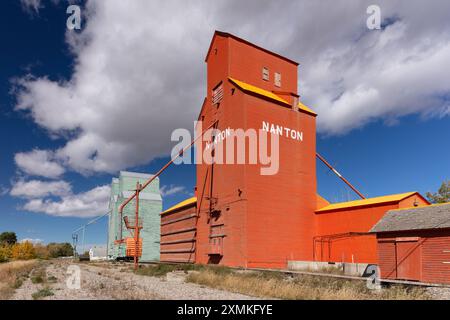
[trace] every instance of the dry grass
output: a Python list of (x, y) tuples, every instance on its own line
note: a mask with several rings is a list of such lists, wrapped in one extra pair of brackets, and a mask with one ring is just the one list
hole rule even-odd
[(22, 283), (24, 278), (28, 277), (28, 275), (33, 268), (37, 266), (38, 262), (35, 260), (30, 260), (26, 261), (14, 261), (0, 264), (0, 299), (7, 299), (14, 293), (14, 289), (20, 287)]
[(173, 265), (169, 264), (156, 264), (158, 265), (142, 266), (134, 272), (139, 275), (158, 277), (164, 277), (169, 273), (175, 271), (182, 271), (186, 272), (193, 270), (203, 270), (204, 268), (202, 265), (188, 264)]
[(401, 286), (393, 286), (377, 291), (369, 290), (364, 282), (314, 276), (299, 276), (291, 277), (276, 273), (264, 272), (242, 273), (231, 272), (227, 273), (222, 272), (218, 273), (213, 269), (206, 270), (192, 273), (188, 276), (187, 281), (203, 285), (257, 297), (302, 300), (350, 300), (373, 299), (405, 300), (418, 299), (427, 299), (429, 298), (423, 289), (419, 288), (408, 288)]

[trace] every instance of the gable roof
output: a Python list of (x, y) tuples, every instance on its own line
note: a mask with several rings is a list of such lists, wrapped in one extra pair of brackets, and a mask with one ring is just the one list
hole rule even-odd
[(210, 53), (214, 42), (216, 37), (219, 36), (229, 38), (231, 38), (235, 40), (253, 47), (257, 49), (265, 52), (279, 58), (284, 60), (297, 66), (299, 65), (299, 63), (295, 61), (285, 57), (281, 55), (266, 49), (256, 45), (246, 40), (229, 33), (216, 30), (217, 31), (215, 31), (205, 58), (205, 62), (207, 62)]
[(383, 196), (351, 201), (346, 202), (334, 203), (315, 211), (318, 213), (340, 209), (344, 209), (349, 208), (366, 206), (371, 205), (387, 203), (394, 202), (398, 202), (411, 196), (419, 193), (415, 192), (407, 192), (409, 193), (396, 194)]
[[(291, 104), (287, 101), (283, 99), (279, 96), (272, 92), (258, 87), (233, 78), (229, 77), (229, 81), (231, 82), (243, 91), (247, 93), (255, 94), (255, 95), (266, 98), (275, 102), (282, 104), (291, 108)], [(303, 104), (299, 102), (298, 106), (300, 110), (317, 117), (317, 114), (308, 107)]]
[(180, 202), (166, 210), (161, 213), (161, 215), (164, 214), (168, 213), (175, 210), (190, 206), (194, 206), (196, 204), (197, 200), (197, 198), (196, 197), (192, 197), (190, 198)]
[(381, 232), (402, 231), (413, 230), (436, 229), (450, 228), (450, 203), (444, 203), (446, 204), (441, 204), (405, 209), (389, 210), (383, 217), (369, 232)]

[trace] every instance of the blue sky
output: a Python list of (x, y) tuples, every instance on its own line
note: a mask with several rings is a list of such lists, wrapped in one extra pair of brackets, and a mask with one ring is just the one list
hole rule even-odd
[[(0, 12), (0, 146), (0, 231), (14, 230), (20, 238), (41, 239), (46, 242), (71, 240), (71, 231), (106, 209), (98, 208), (99, 199), (86, 198), (83, 209), (77, 216), (67, 216), (67, 209), (79, 195), (108, 184), (119, 170), (155, 172), (169, 159), (167, 155), (171, 148), (170, 133), (173, 128), (184, 127), (191, 128), (204, 96), (205, 74), (203, 59), (214, 29), (230, 31), (301, 62), (300, 73), (300, 91), (305, 102), (319, 113), (317, 150), (367, 196), (414, 191), (435, 191), (445, 179), (450, 179), (450, 82), (436, 65), (441, 61), (438, 54), (424, 57), (426, 51), (440, 52), (429, 45), (415, 56), (397, 56), (397, 52), (419, 50), (414, 46), (433, 34), (444, 56), (449, 42), (448, 34), (439, 32), (448, 19), (439, 15), (439, 7), (435, 5), (436, 18), (417, 32), (413, 31), (416, 15), (408, 8), (384, 5), (389, 17), (398, 17), (390, 28), (354, 39), (364, 28), (364, 4), (356, 8), (352, 19), (344, 19), (349, 10), (340, 5), (332, 12), (316, 7), (304, 9), (305, 19), (285, 38), (273, 36), (279, 25), (267, 26), (268, 31), (256, 33), (273, 4), (265, 11), (255, 12), (250, 25), (240, 30), (238, 22), (247, 21), (243, 12), (235, 12), (231, 4), (219, 3), (216, 8), (201, 2), (198, 8), (187, 8), (178, 20), (171, 4), (161, 8), (140, 2), (146, 8), (129, 8), (118, 2), (109, 6), (82, 2), (83, 18), (82, 31), (67, 31), (66, 1), (5, 1)], [(161, 178), (161, 185), (182, 190), (164, 197), (163, 208), (168, 207), (189, 196), (194, 186), (196, 168), (192, 166), (172, 166)], [(48, 194), (39, 196), (57, 205), (51, 213), (38, 205), (24, 207), (32, 200), (30, 195), (11, 195), (14, 185), (31, 181), (64, 183), (71, 188), (63, 195)], [(318, 163), (318, 191), (332, 202), (355, 197), (326, 167)], [(17, 153), (34, 162), (33, 150), (41, 150), (52, 169), (60, 169), (63, 173), (36, 172), (37, 165), (19, 165), (15, 159)], [(89, 228), (86, 243), (103, 243), (106, 238), (106, 218)], [(181, 57), (178, 49), (180, 31), (190, 40), (183, 47), (187, 53)], [(408, 59), (417, 59), (417, 68), (427, 81), (424, 85), (408, 63)], [(343, 22), (339, 31), (328, 23), (340, 15)], [(217, 14), (228, 10), (234, 13), (229, 20)], [(381, 42), (384, 46), (380, 52), (367, 53), (367, 47), (377, 49)], [(174, 13), (178, 25), (169, 24), (167, 16)], [(121, 153), (111, 155), (108, 145), (114, 145)], [(164, 24), (164, 38), (154, 26)], [(87, 93), (90, 84), (98, 91), (93, 95)], [(105, 92), (111, 92), (113, 99), (104, 98)], [(199, 9), (208, 19), (200, 19)], [(102, 116), (94, 122), (98, 109)], [(166, 96), (175, 91), (175, 99)], [(102, 146), (92, 151), (90, 145)], [(89, 211), (97, 204), (97, 212)], [(324, 21), (324, 27), (316, 22)]]

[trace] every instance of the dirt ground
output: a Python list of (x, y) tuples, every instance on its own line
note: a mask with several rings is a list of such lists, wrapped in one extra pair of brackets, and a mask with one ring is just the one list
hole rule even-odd
[[(165, 299), (180, 299), (184, 300), (197, 299), (208, 300), (206, 299), (223, 300), (237, 299), (241, 300), (256, 299), (252, 297), (220, 290), (208, 288), (199, 285), (188, 283), (184, 283), (182, 274), (170, 274), (161, 278), (137, 275), (130, 272), (129, 266), (106, 264), (100, 264), (74, 263), (70, 261), (54, 260), (45, 264), (46, 281), (39, 283), (32, 283), (33, 273), (23, 283), (21, 287), (16, 289), (12, 299), (17, 300), (29, 300), (34, 299), (32, 295), (43, 291), (51, 295), (39, 297), (39, 299), (52, 300), (84, 300), (137, 299), (142, 300)], [(67, 273), (69, 265), (76, 265), (80, 267), (81, 284), (80, 289), (69, 289), (65, 281), (71, 275)]]
[[(188, 300), (192, 299), (209, 300), (252, 300), (257, 298), (242, 294), (211, 288), (196, 284), (185, 282), (186, 274), (182, 271), (172, 272), (162, 277), (157, 277), (134, 274), (129, 264), (95, 263), (81, 263), (68, 260), (52, 260), (39, 264), (21, 283), (12, 296), (12, 300), (30, 300), (34, 299), (55, 300), (114, 300), (119, 299), (154, 300), (158, 299), (169, 300)], [(80, 271), (80, 288), (69, 288), (66, 282), (70, 275), (67, 271), (74, 266), (78, 266)], [(450, 288), (428, 288), (427, 291), (431, 299), (441, 299), (450, 300)]]

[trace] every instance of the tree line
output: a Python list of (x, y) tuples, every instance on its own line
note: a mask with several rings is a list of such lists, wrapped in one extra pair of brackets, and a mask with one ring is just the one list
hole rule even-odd
[(20, 242), (17, 241), (17, 235), (13, 232), (4, 232), (0, 234), (0, 262), (7, 262), (11, 260), (28, 260), (37, 258), (42, 259), (48, 259), (53, 258), (73, 256), (74, 251), (72, 245), (69, 243), (50, 243), (46, 245), (38, 243), (34, 244), (28, 241)]

